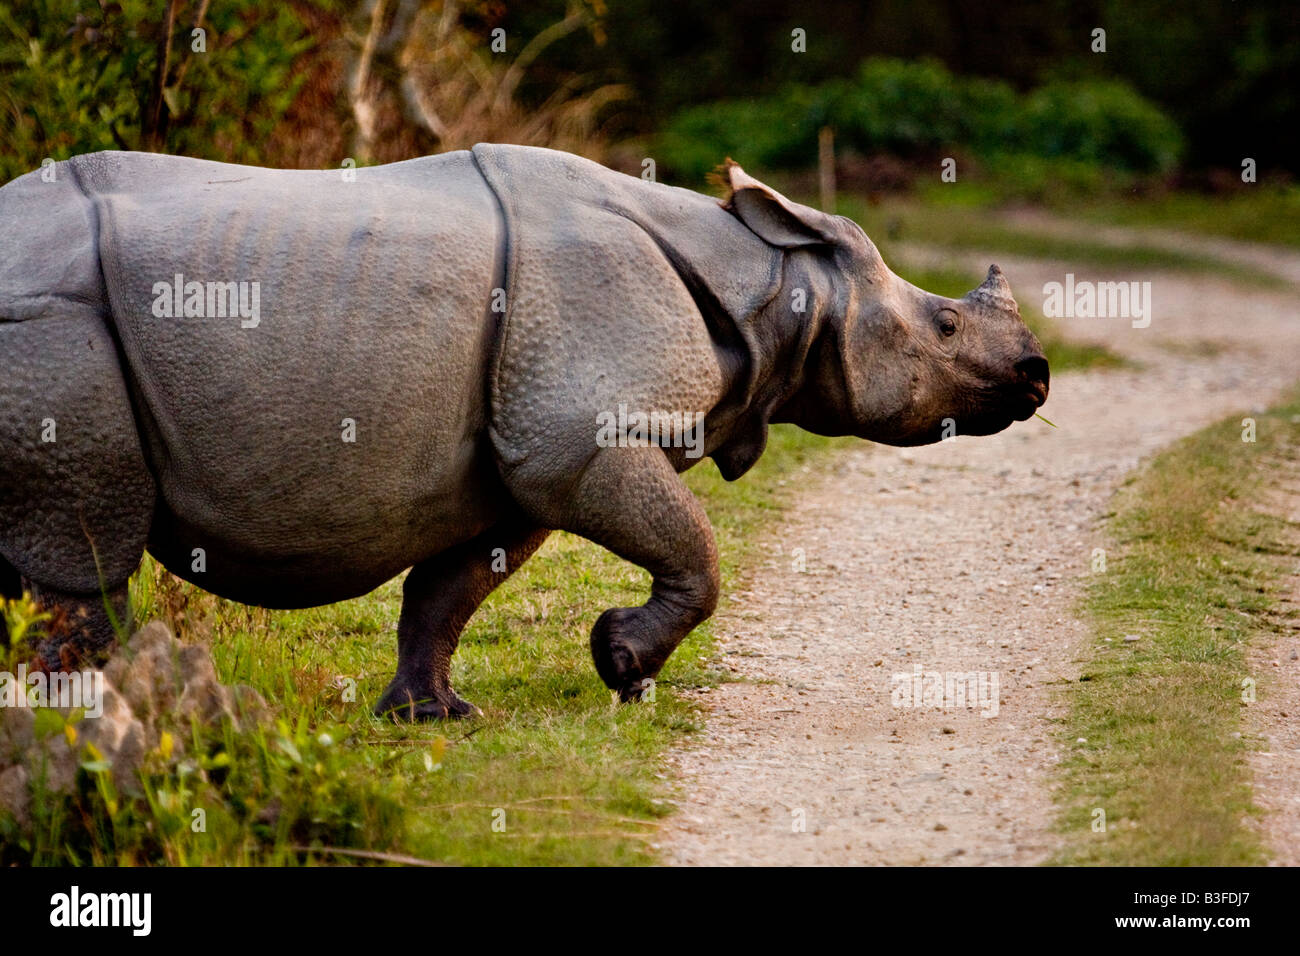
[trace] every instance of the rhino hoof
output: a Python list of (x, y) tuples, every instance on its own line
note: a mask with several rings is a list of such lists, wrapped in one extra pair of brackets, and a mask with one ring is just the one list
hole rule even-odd
[(482, 716), (481, 710), (474, 705), (461, 699), (453, 691), (415, 693), (403, 686), (390, 686), (373, 709), (376, 716), (386, 717), (396, 723), (405, 722), (419, 722)]
[(653, 681), (647, 678), (624, 685), (616, 691), (620, 703), (637, 703), (652, 699), (649, 688)]
[(591, 651), (597, 672), (607, 687), (618, 692), (620, 701), (627, 702), (641, 699), (643, 674), (640, 662), (636, 654), (625, 639), (619, 636), (619, 632), (634, 622), (637, 609), (627, 608), (614, 608), (603, 613), (593, 627), (590, 641)]

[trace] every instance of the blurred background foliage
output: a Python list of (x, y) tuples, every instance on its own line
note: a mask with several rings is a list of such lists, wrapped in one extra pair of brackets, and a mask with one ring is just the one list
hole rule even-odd
[(1185, 147), (1182, 132), (1168, 116), (1125, 84), (1114, 80), (1054, 80), (1024, 95), (1004, 81), (956, 77), (937, 60), (868, 59), (851, 80), (834, 79), (815, 86), (794, 85), (768, 97), (719, 101), (686, 108), (669, 120), (658, 139), (660, 159), (670, 170), (697, 180), (716, 164), (718, 147), (772, 168), (800, 168), (816, 155), (818, 130), (823, 126), (833, 127), (839, 144), (864, 154), (881, 151), (912, 160), (936, 157), (947, 149), (990, 159), (1021, 155), (1068, 160), (1131, 172), (1168, 174), (1176, 169)]
[[(141, 0), (104, 4), (58, 0), (24, 0), (19, 4), (0, 3), (0, 159), (6, 179), (31, 168), (47, 156), (57, 159), (99, 149), (148, 149), (253, 162), (261, 160), (266, 143), (302, 88), (302, 77), (294, 73), (297, 59), (316, 45), (311, 33), (293, 9), (246, 0), (226, 0), (195, 6), (186, 20), (173, 20), (169, 30), (167, 5)], [(201, 45), (190, 35), (196, 22), (207, 32)]]
[[(304, 167), (391, 161), (491, 140), (557, 146), (639, 173), (642, 157), (654, 156), (663, 179), (694, 185), (727, 154), (761, 168), (796, 171), (815, 164), (818, 129), (831, 126), (850, 187), (856, 174), (874, 189), (906, 184), (910, 169), (951, 154), (968, 168), (1032, 196), (1046, 182), (1066, 182), (1074, 189), (1239, 188), (1242, 157), (1256, 158), (1262, 179), (1289, 180), (1300, 167), (1296, 98), (1300, 89), (1300, 7), (1291, 0), (1227, 3), (1216, 0), (1048, 0), (1033, 4), (988, 4), (974, 0), (823, 0), (817, 4), (754, 0), (529, 0), (296, 0), (268, 5), (257, 0), (0, 0), (0, 177), (6, 180), (52, 159), (103, 148), (156, 150), (266, 165)], [(1106, 29), (1106, 53), (1092, 52), (1092, 30)], [(795, 28), (806, 33), (806, 52), (791, 51)]]

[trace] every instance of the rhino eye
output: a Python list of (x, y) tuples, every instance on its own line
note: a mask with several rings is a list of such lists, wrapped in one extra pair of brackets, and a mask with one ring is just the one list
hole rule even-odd
[(956, 333), (957, 329), (957, 323), (954, 314), (944, 309), (937, 317), (938, 326), (942, 334), (946, 337), (950, 337)]

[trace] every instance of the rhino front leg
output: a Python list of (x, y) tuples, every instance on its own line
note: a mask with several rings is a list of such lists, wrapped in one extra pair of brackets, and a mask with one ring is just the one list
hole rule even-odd
[(462, 630), (482, 601), (538, 548), (550, 532), (530, 524), (501, 525), (412, 567), (404, 583), (403, 600), (398, 626), (398, 671), (375, 708), (375, 714), (395, 719), (424, 720), (471, 716), (480, 712), (476, 707), (460, 698), (450, 686), (451, 659), (457, 647)]
[(584, 470), (571, 499), (563, 508), (560, 527), (585, 537), (649, 571), (653, 578), (650, 600), (639, 607), (609, 609), (600, 616), (591, 632), (591, 651), (600, 678), (626, 702), (641, 698), (648, 680), (656, 677), (666, 660), (693, 628), (713, 614), (719, 594), (718, 557), (712, 529), (705, 512), (658, 447), (601, 448)]

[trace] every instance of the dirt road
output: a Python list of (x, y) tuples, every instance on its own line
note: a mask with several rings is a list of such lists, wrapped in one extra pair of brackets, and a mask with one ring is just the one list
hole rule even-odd
[[(721, 663), (741, 679), (701, 694), (708, 716), (705, 733), (669, 757), (680, 778), (679, 811), (668, 820), (659, 849), (664, 860), (680, 864), (1033, 864), (1049, 858), (1057, 847), (1050, 780), (1061, 751), (1052, 735), (1063, 704), (1059, 683), (1077, 678), (1084, 625), (1073, 616), (1112, 490), (1140, 460), (1178, 437), (1239, 409), (1268, 406), (1300, 373), (1300, 304), (1294, 291), (1253, 291), (1207, 277), (1170, 273), (1128, 275), (997, 256), (1020, 300), (1041, 307), (1043, 285), (1073, 271), (1077, 280), (1127, 278), (1153, 281), (1154, 317), (1149, 329), (1133, 329), (1127, 319), (1064, 319), (1070, 337), (1101, 342), (1140, 364), (1137, 368), (1055, 375), (1045, 413), (1059, 429), (1033, 418), (995, 437), (955, 440), (910, 451), (865, 445), (809, 477), (790, 513), (761, 549), (765, 556), (718, 616)], [(901, 707), (918, 674), (997, 676), (997, 706)], [(973, 257), (961, 264), (982, 272), (991, 257)]]

